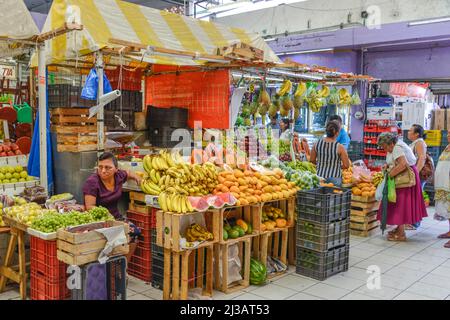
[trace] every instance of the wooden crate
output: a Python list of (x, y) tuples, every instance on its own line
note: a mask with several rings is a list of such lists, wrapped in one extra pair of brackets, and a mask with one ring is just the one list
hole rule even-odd
[(365, 217), (355, 216), (351, 216), (350, 221), (350, 228), (353, 230), (360, 230), (358, 231), (370, 230), (377, 226), (378, 226), (377, 213), (376, 211)]
[[(260, 224), (260, 215), (261, 207), (258, 205), (250, 205), (246, 206), (238, 206), (226, 207), (218, 210), (219, 214), (219, 243), (224, 244), (228, 243), (228, 244), (232, 243), (237, 242), (244, 238), (251, 238), (259, 234)], [(242, 219), (247, 222), (251, 224), (253, 228), (253, 233), (236, 239), (223, 240), (223, 232), (226, 221), (232, 219)]]
[(189, 288), (202, 288), (202, 295), (212, 297), (213, 287), (213, 243), (208, 243), (208, 245), (194, 250), (189, 250), (181, 252), (176, 252), (166, 248), (164, 250), (164, 268), (163, 291), (163, 300), (187, 300)]
[(51, 110), (51, 121), (53, 125), (59, 125), (64, 126), (68, 125), (81, 126), (83, 125), (88, 126), (96, 126), (97, 122), (96, 116), (89, 118), (89, 108), (56, 108)]
[[(100, 233), (93, 230), (86, 232), (75, 233), (75, 231), (87, 226), (98, 229), (108, 227), (122, 226), (128, 240), (129, 227), (127, 223), (116, 221), (110, 221), (106, 222), (93, 223), (87, 225), (57, 230), (57, 254), (58, 260), (62, 261), (70, 265), (81, 265), (92, 262), (97, 261), (99, 254), (104, 248), (107, 242), (106, 238)], [(109, 256), (126, 255), (129, 251), (128, 241), (127, 243), (114, 248)]]
[(148, 206), (144, 203), (138, 201), (132, 200), (130, 200), (129, 206), (129, 210), (142, 214), (149, 215), (152, 213), (152, 207)]
[[(218, 244), (214, 245), (214, 288), (228, 294), (248, 287), (250, 283), (250, 268), (251, 246), (251, 238), (240, 238), (240, 241), (234, 243)], [(231, 245), (237, 245), (239, 248), (239, 257), (241, 264), (241, 270), (242, 280), (235, 281), (229, 284), (229, 277), (228, 273), (229, 269), (228, 253)], [(221, 266), (222, 273), (219, 271)], [(225, 254), (227, 258), (223, 259)]]
[(296, 248), (297, 226), (295, 223), (294, 226), (288, 229), (288, 263), (291, 265), (296, 265)]
[(245, 43), (239, 42), (217, 49), (217, 55), (222, 55), (222, 56), (234, 59), (253, 61), (260, 61), (264, 60), (264, 51), (260, 49), (251, 46)]
[[(253, 239), (252, 250), (252, 255), (255, 259), (260, 261), (262, 264), (267, 265), (267, 259), (269, 256), (278, 259), (282, 262), (287, 265), (288, 244), (289, 240), (289, 229), (282, 229), (282, 230), (263, 233)], [(267, 277), (271, 278), (279, 275), (285, 272), (281, 272), (277, 273), (271, 274)]]
[[(276, 228), (271, 231), (263, 231), (269, 233), (275, 231), (279, 231), (295, 226), (295, 215), (296, 197), (290, 197), (292, 198), (271, 201), (260, 204), (260, 216), (259, 227), (262, 223), (262, 214), (264, 206), (272, 206), (281, 209), (285, 213), (286, 217), (287, 223), (286, 227), (282, 228)], [(261, 232), (261, 228), (257, 229)]]
[(351, 198), (352, 200), (353, 201), (367, 203), (371, 203), (376, 202), (375, 196), (371, 197), (367, 197), (357, 196), (352, 194)]
[(380, 205), (379, 201), (368, 203), (355, 201), (351, 201), (351, 208), (350, 215), (357, 216), (361, 216), (363, 217), (368, 215), (375, 211), (378, 211)]
[(213, 234), (214, 239), (210, 241), (206, 241), (198, 247), (206, 247), (212, 244), (219, 242), (220, 237), (219, 226), (219, 210), (211, 210), (204, 212), (198, 212), (179, 214), (167, 212), (163, 212), (162, 210), (157, 210), (156, 215), (157, 245), (178, 252), (188, 250), (180, 247), (180, 240), (185, 232), (186, 229), (194, 219), (199, 219), (203, 214), (204, 216), (207, 230)]

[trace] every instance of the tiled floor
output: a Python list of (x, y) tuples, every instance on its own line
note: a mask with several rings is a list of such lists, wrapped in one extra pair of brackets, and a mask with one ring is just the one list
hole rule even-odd
[[(378, 299), (411, 300), (445, 299), (450, 300), (450, 249), (442, 248), (446, 240), (436, 239), (438, 234), (448, 231), (448, 222), (439, 222), (432, 219), (433, 213), (431, 208), (428, 213), (430, 217), (424, 220), (418, 231), (407, 231), (408, 241), (403, 243), (387, 242), (380, 232), (370, 238), (350, 237), (350, 265), (348, 271), (334, 276), (322, 282), (295, 274), (295, 268), (291, 266), (286, 274), (272, 280), (266, 285), (261, 287), (251, 286), (241, 291), (228, 295), (215, 291), (212, 299), (227, 300), (258, 300), (265, 299), (308, 300), (334, 299), (351, 300), (374, 300)], [(162, 292), (137, 279), (130, 277), (128, 286), (127, 295), (129, 300), (143, 300), (162, 299)], [(381, 270), (380, 289), (368, 289), (367, 282), (369, 275), (366, 271), (367, 266), (377, 265)], [(13, 299), (19, 299), (17, 287), (13, 287), (0, 295), (0, 300)], [(205, 299), (194, 292), (194, 299)]]

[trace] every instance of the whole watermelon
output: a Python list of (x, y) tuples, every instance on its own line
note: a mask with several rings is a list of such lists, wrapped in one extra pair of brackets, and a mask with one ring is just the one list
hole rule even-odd
[(267, 276), (267, 268), (259, 261), (253, 258), (251, 258), (250, 265), (250, 284), (255, 285), (260, 285), (265, 284)]

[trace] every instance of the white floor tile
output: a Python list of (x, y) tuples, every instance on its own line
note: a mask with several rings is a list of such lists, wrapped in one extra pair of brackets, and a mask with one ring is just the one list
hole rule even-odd
[(330, 300), (336, 300), (342, 297), (351, 292), (351, 291), (321, 283), (319, 283), (303, 291), (304, 293), (313, 295), (322, 298)]
[(243, 295), (241, 291), (241, 294), (234, 297), (232, 300), (266, 300), (266, 299), (257, 295), (250, 293), (243, 293)]
[(395, 247), (391, 247), (393, 248), (389, 248), (383, 251), (383, 254), (396, 257), (403, 258), (408, 258), (415, 254), (416, 253), (411, 251), (400, 249), (395, 249)]
[(128, 298), (126, 299), (128, 300), (154, 300), (142, 294), (137, 294), (132, 296)]
[(18, 297), (20, 297), (20, 292), (17, 290), (10, 290), (2, 293), (0, 293), (0, 300), (7, 300), (14, 299)]
[(390, 264), (395, 266), (406, 260), (407, 258), (402, 257), (398, 257), (384, 254), (384, 252), (382, 252), (380, 253), (375, 255), (370, 258), (372, 260), (378, 261), (382, 263), (385, 263)]
[(353, 256), (366, 259), (376, 254), (376, 252), (370, 251), (365, 250), (356, 246), (357, 247), (352, 247), (350, 250), (350, 256)]
[(403, 290), (407, 289), (409, 287), (417, 281), (417, 279), (411, 278), (401, 278), (388, 275), (384, 274), (382, 274), (380, 279), (381, 281), (381, 286), (384, 287), (384, 286), (389, 287), (394, 289)]
[(151, 288), (152, 288), (150, 284), (147, 284), (142, 281), (138, 282), (140, 283), (134, 282), (129, 282), (128, 287), (130, 289), (136, 292), (137, 293), (141, 293), (150, 289)]
[(307, 288), (313, 285), (318, 283), (319, 282), (314, 280), (301, 277), (300, 277), (293, 275), (287, 275), (273, 282), (274, 284), (290, 289), (294, 290), (298, 292), (302, 291)]
[(136, 294), (136, 292), (128, 288), (127, 289), (127, 297), (129, 297)]
[(402, 293), (395, 297), (394, 300), (433, 300), (432, 298), (421, 295), (415, 294), (411, 292), (402, 292)]
[(386, 247), (382, 245), (371, 244), (367, 242), (363, 242), (365, 243), (358, 244), (358, 245), (353, 248), (356, 249), (361, 249), (365, 251), (372, 252), (375, 254), (380, 252), (386, 249)]
[(302, 292), (296, 294), (295, 295), (288, 298), (287, 300), (323, 300), (321, 298), (306, 294)]
[(447, 259), (446, 261), (441, 264), (441, 266), (448, 267), (450, 267), (450, 259)]
[(390, 300), (392, 299), (400, 293), (401, 293), (401, 291), (397, 289), (386, 287), (388, 286), (383, 286), (382, 285), (380, 289), (370, 289), (365, 285), (355, 290), (355, 292), (373, 297), (384, 300)]
[(163, 291), (161, 290), (155, 289), (157, 288), (152, 288), (152, 289), (145, 291), (142, 294), (150, 298), (157, 300), (162, 300), (163, 296)]
[(387, 275), (401, 279), (405, 279), (418, 280), (426, 275), (427, 273), (425, 272), (397, 266), (386, 272), (386, 276)]
[(407, 292), (411, 292), (417, 294), (426, 296), (435, 299), (443, 300), (444, 299), (450, 294), (450, 289), (448, 289), (429, 284), (421, 282), (419, 282), (414, 284), (405, 291)]
[(446, 259), (450, 258), (450, 250), (449, 250), (446, 248), (428, 248), (423, 251), (424, 254), (428, 254), (434, 256), (446, 258)]
[(448, 282), (449, 280), (450, 282), (450, 267), (440, 266), (435, 269), (431, 271), (431, 274), (443, 277), (443, 279), (446, 278)]
[(406, 260), (397, 266), (415, 270), (416, 270), (424, 272), (430, 272), (434, 269), (440, 264), (436, 263), (426, 263), (418, 261), (412, 260)]
[(450, 295), (450, 281), (447, 281), (447, 278), (443, 279), (443, 277), (432, 274), (429, 274), (420, 279), (420, 282), (433, 285), (440, 287), (442, 287), (448, 290)]
[(341, 273), (335, 276), (343, 276), (352, 278), (360, 280), (367, 281), (367, 280), (369, 276), (365, 269), (358, 268), (354, 267), (350, 267), (348, 271)]
[(379, 267), (381, 271), (381, 273), (385, 273), (386, 272), (394, 267), (394, 265), (382, 262), (377, 259), (369, 258), (355, 265), (355, 267), (361, 268), (362, 269), (366, 269), (370, 266), (371, 266), (375, 265)]
[[(349, 266), (353, 266), (366, 259), (350, 255), (349, 258)], [(352, 250), (351, 248), (350, 251)]]
[(356, 292), (352, 292), (347, 295), (341, 298), (340, 300), (380, 300), (377, 298), (373, 297), (362, 294)]
[(334, 286), (335, 287), (344, 289), (352, 291), (358, 288), (366, 282), (363, 280), (354, 279), (349, 277), (345, 277), (337, 275), (336, 275), (329, 278), (322, 282), (321, 283)]
[(443, 257), (435, 256), (429, 254), (423, 253), (419, 253), (410, 257), (409, 260), (417, 261), (425, 263), (436, 263), (440, 264), (444, 263), (447, 259)]
[(227, 294), (219, 291), (213, 291), (213, 299), (216, 300), (230, 300), (235, 298), (238, 296), (244, 294), (242, 293), (247, 293), (243, 290), (242, 290)]
[(250, 292), (252, 293), (267, 299), (276, 300), (283, 300), (299, 292), (286, 288), (273, 284), (269, 284), (262, 287), (256, 289)]

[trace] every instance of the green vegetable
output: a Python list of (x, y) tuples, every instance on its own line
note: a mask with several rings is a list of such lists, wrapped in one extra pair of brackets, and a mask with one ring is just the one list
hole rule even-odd
[(250, 265), (250, 284), (255, 285), (260, 285), (265, 284), (267, 277), (267, 268), (259, 261), (253, 258), (251, 258)]
[(228, 240), (229, 237), (228, 234), (227, 230), (224, 228), (223, 231), (223, 239), (224, 241)]

